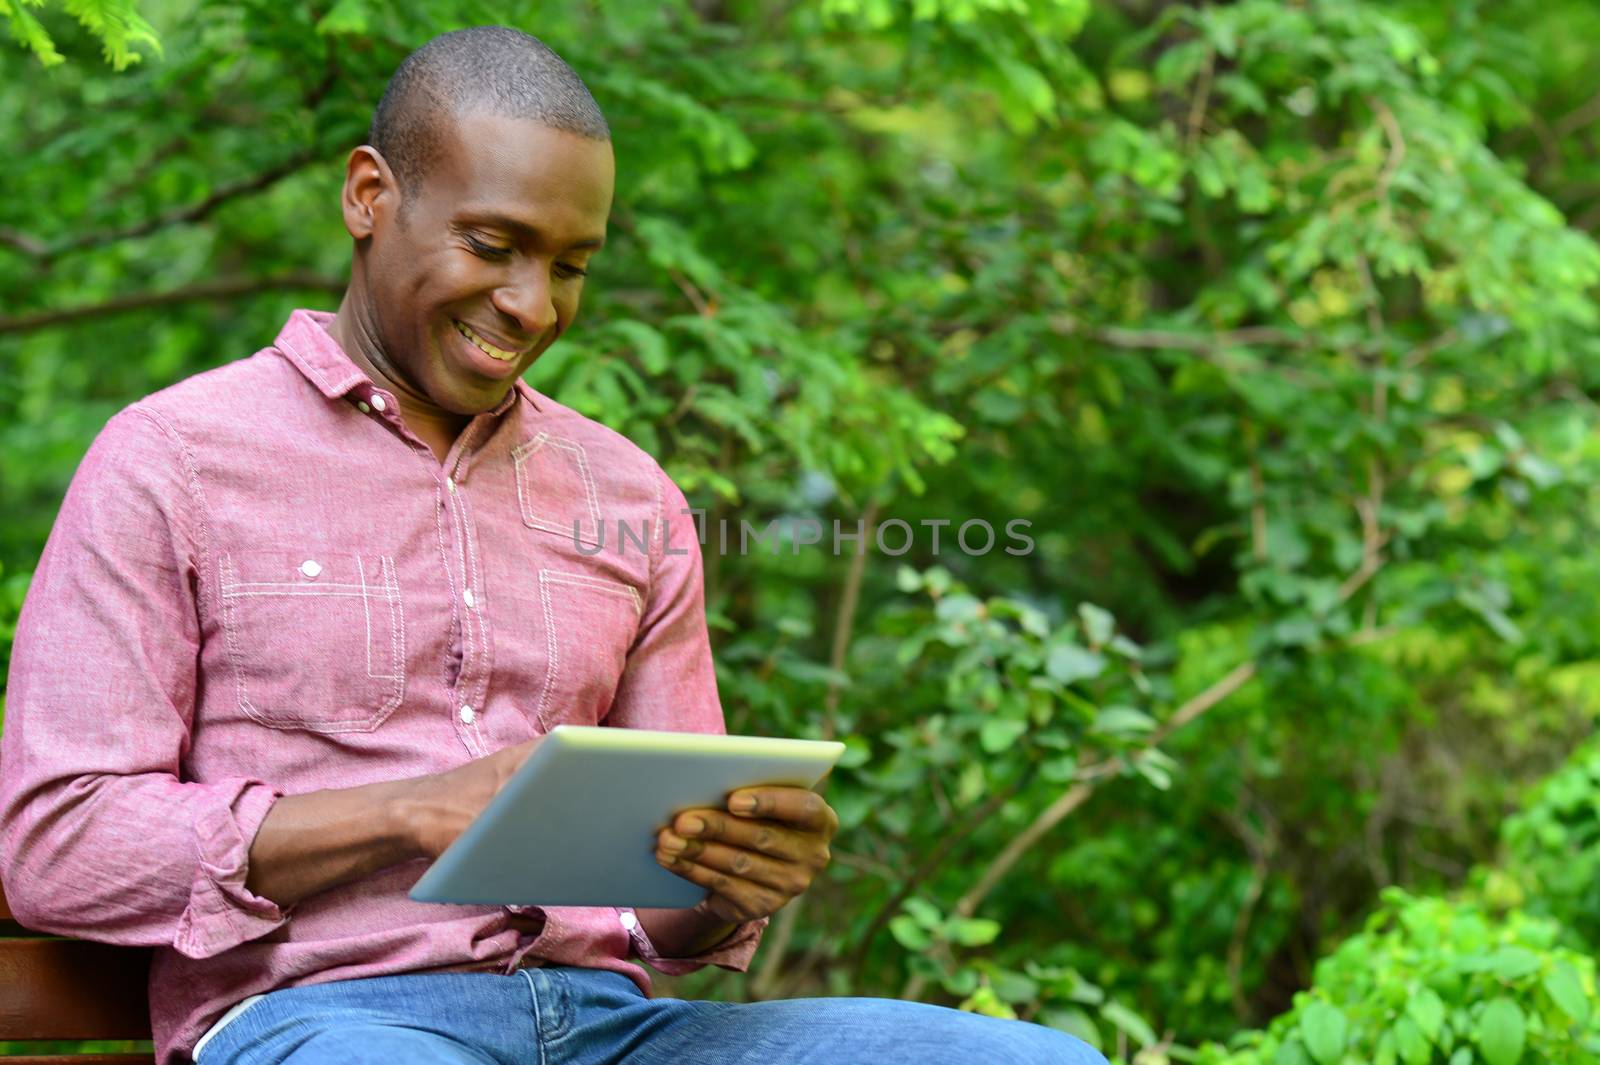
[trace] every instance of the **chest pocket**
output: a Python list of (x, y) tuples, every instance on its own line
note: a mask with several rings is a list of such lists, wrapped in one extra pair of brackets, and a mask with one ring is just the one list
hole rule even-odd
[(220, 556), (220, 593), (227, 651), (235, 673), (239, 711), (266, 727), (330, 733), (371, 731), (380, 725), (401, 702), (405, 687), (404, 615), (393, 559), (386, 556), (320, 552), (256, 551), (227, 553)]
[(540, 602), (545, 630), (546, 674), (535, 709), (536, 723), (542, 732), (560, 724), (597, 725), (609, 710), (642, 614), (642, 599), (633, 586), (582, 573), (540, 568), (538, 576)]

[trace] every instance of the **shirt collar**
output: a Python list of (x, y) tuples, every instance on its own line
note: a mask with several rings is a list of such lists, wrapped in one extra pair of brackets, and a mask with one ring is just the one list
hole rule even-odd
[[(328, 330), (335, 316), (332, 312), (298, 309), (292, 312), (277, 336), (274, 346), (328, 399), (344, 398), (354, 391), (368, 395), (375, 387), (369, 377), (351, 360)], [(510, 408), (520, 394), (537, 410), (541, 410), (536, 391), (519, 379), (499, 403), (487, 413), (498, 416)]]

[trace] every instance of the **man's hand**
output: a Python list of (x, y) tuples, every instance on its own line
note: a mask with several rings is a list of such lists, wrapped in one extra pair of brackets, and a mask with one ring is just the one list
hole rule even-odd
[(537, 739), (495, 752), (440, 774), (281, 797), (270, 809), (249, 847), (247, 888), (287, 908), (306, 897), (398, 863), (420, 857), (437, 857), (476, 817), (541, 741)]
[(428, 857), (437, 857), (460, 835), (511, 778), (544, 738), (539, 737), (463, 764), (453, 769), (411, 780), (404, 815), (418, 850)]
[(728, 810), (694, 809), (679, 814), (672, 825), (658, 833), (656, 859), (663, 867), (712, 892), (699, 908), (726, 921), (737, 923), (771, 915), (805, 891), (830, 862), (829, 845), (840, 825), (833, 809), (815, 792), (793, 787), (762, 787), (738, 790), (729, 796)]

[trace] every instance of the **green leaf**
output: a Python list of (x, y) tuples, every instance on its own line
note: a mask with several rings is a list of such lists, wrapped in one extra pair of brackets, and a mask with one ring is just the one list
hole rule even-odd
[(1049, 118), (1054, 114), (1056, 99), (1055, 92), (1049, 80), (1035, 68), (1025, 63), (1005, 57), (1000, 57), (996, 65), (1013, 91), (1040, 118)]
[(934, 930), (940, 927), (944, 920), (942, 912), (936, 906), (924, 899), (914, 896), (905, 900), (902, 908), (922, 927), (930, 931)]
[(946, 923), (947, 938), (960, 945), (970, 947), (982, 946), (994, 942), (1002, 930), (1001, 923), (990, 919), (972, 918), (955, 918)]
[(1155, 720), (1147, 714), (1134, 708), (1125, 706), (1108, 706), (1099, 711), (1090, 730), (1096, 732), (1117, 735), (1125, 735), (1150, 732), (1156, 725)]
[(1496, 976), (1505, 981), (1513, 981), (1521, 979), (1537, 971), (1541, 964), (1539, 956), (1532, 951), (1519, 947), (1504, 947), (1493, 956), (1492, 970)]
[(1092, 603), (1081, 603), (1078, 608), (1078, 613), (1091, 646), (1098, 647), (1106, 644), (1113, 638), (1115, 627), (1115, 620), (1110, 612)]
[(1157, 1038), (1153, 1030), (1147, 1022), (1135, 1012), (1113, 1000), (1102, 1008), (1102, 1017), (1112, 1023), (1140, 1046), (1147, 1046), (1156, 1042)]
[(1074, 1036), (1096, 1048), (1101, 1047), (1101, 1039), (1098, 1027), (1087, 1012), (1076, 1007), (1046, 1008), (1041, 1010), (1038, 1019), (1041, 1023)]
[(1477, 1029), (1477, 1042), (1488, 1065), (1515, 1065), (1521, 1058), (1526, 1038), (1526, 1021), (1522, 1010), (1509, 998), (1502, 997), (1496, 999), (1485, 1008), (1479, 1019)]
[(962, 623), (974, 620), (980, 616), (981, 604), (976, 598), (970, 595), (961, 594), (948, 596), (939, 601), (936, 608), (936, 617), (947, 623)]
[(1134, 760), (1134, 769), (1158, 790), (1165, 791), (1170, 789), (1172, 782), (1172, 775), (1168, 766), (1162, 759), (1150, 756), (1159, 752), (1151, 751)]
[(1326, 1002), (1314, 1001), (1305, 1007), (1300, 1017), (1299, 1030), (1309, 1052), (1319, 1065), (1333, 1065), (1343, 1057), (1347, 1034), (1347, 1020), (1340, 1010)]
[(1063, 684), (1070, 684), (1083, 679), (1091, 679), (1100, 675), (1106, 667), (1106, 660), (1100, 655), (1072, 643), (1059, 643), (1050, 650), (1046, 660), (1046, 670), (1049, 676)]
[(1001, 718), (988, 718), (981, 726), (979, 732), (979, 744), (985, 753), (996, 754), (1008, 750), (1027, 731), (1027, 721)]
[(842, 769), (849, 769), (858, 768), (871, 760), (871, 743), (863, 737), (855, 735), (844, 736), (845, 749), (837, 764)]
[(1587, 1022), (1591, 1012), (1590, 1002), (1584, 990), (1578, 972), (1567, 962), (1560, 962), (1544, 976), (1543, 986), (1553, 1002), (1575, 1022), (1581, 1025)]
[(1424, 1065), (1432, 1057), (1432, 1048), (1417, 1022), (1409, 1016), (1404, 1016), (1399, 1019), (1391, 1030), (1394, 1036), (1395, 1047), (1401, 1059), (1408, 1065)]
[(359, 36), (368, 33), (370, 18), (370, 13), (364, 0), (338, 0), (316, 24), (316, 33), (323, 35), (350, 35)]
[(1446, 1008), (1440, 996), (1430, 988), (1424, 987), (1411, 996), (1406, 1007), (1406, 1013), (1415, 1023), (1423, 1036), (1430, 1042), (1436, 1041), (1445, 1018)]
[(989, 973), (989, 979), (997, 995), (1005, 1002), (1015, 1004), (1033, 1001), (1039, 997), (1040, 989), (1038, 982), (1025, 974), (1002, 968), (996, 968)]
[(1291, 1037), (1280, 1045), (1273, 1059), (1273, 1065), (1315, 1065), (1299, 1039)]
[(1002, 1019), (1015, 1020), (1017, 1015), (1014, 1010), (999, 997), (991, 987), (981, 985), (964, 1001), (960, 1004), (960, 1009)]
[(924, 928), (912, 917), (905, 915), (898, 915), (890, 920), (889, 929), (893, 937), (906, 949), (916, 952), (921, 952), (932, 946), (932, 938)]

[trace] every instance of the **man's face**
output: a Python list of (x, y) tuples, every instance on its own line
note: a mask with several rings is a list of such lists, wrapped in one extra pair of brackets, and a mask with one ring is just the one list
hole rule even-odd
[(569, 326), (577, 313), (588, 261), (604, 240), (615, 176), (611, 146), (525, 120), (471, 113), (441, 122), (443, 150), (403, 195), (402, 209), (375, 211), (365, 262), (367, 299), (384, 372), (446, 412), (469, 415), (495, 407), (517, 379)]

